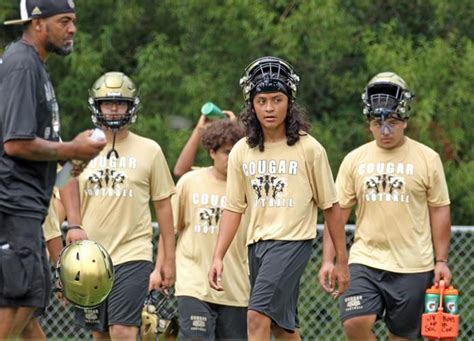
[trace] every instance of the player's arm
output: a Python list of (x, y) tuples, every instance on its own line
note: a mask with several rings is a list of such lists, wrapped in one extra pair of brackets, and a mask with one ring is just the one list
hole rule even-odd
[(86, 232), (82, 228), (82, 219), (80, 211), (80, 201), (79, 188), (77, 180), (73, 178), (66, 184), (63, 188), (59, 189), (60, 193), (61, 201), (65, 209), (68, 223), (68, 228), (66, 236), (66, 243), (69, 244), (76, 241), (88, 239)]
[[(160, 230), (157, 252), (157, 261), (154, 270), (150, 276), (150, 280), (149, 289), (169, 288), (174, 284), (176, 275), (175, 262), (175, 239), (171, 201), (169, 197), (164, 199), (155, 201), (153, 202), (155, 207), (156, 215)], [(160, 243), (162, 244), (160, 248)]]
[(220, 221), (219, 228), (218, 238), (211, 267), (208, 274), (209, 282), (210, 286), (214, 289), (220, 291), (225, 290), (221, 285), (221, 278), (223, 271), (223, 259), (236, 233), (240, 223), (242, 214), (225, 209)]
[[(331, 264), (335, 254), (336, 258), (336, 265), (329, 274), (325, 277), (329, 279), (328, 288), (332, 291), (336, 297), (340, 295), (345, 291), (349, 284), (349, 267), (347, 264), (347, 254), (345, 226), (351, 210), (346, 208), (349, 212), (343, 212), (340, 206), (336, 203), (332, 207), (328, 208), (323, 211), (325, 223), (325, 227), (324, 230), (327, 230), (330, 238), (330, 245), (331, 249), (326, 250), (328, 256), (332, 256)], [(324, 253), (324, 246), (326, 246), (323, 241), (323, 255)], [(337, 282), (337, 289), (335, 292), (336, 284)], [(319, 276), (320, 280), (321, 282), (321, 276)], [(323, 259), (323, 265), (325, 260)]]
[[(182, 150), (180, 154), (173, 170), (173, 174), (177, 177), (183, 176), (186, 172), (190, 171), (195, 159), (196, 154), (203, 134), (206, 127), (211, 120), (207, 118), (202, 113), (190, 137)], [(229, 119), (235, 119), (234, 112), (225, 110), (224, 113)]]
[(106, 140), (94, 141), (88, 137), (92, 134), (92, 130), (87, 130), (77, 135), (72, 141), (66, 142), (60, 142), (50, 141), (37, 137), (33, 139), (13, 139), (9, 140), (4, 143), (4, 151), (10, 156), (35, 161), (71, 160), (71, 159), (88, 161), (94, 158), (103, 149), (106, 144)]
[(429, 210), (431, 229), (433, 246), (434, 250), (435, 258), (434, 283), (438, 283), (442, 279), (446, 282), (446, 286), (450, 284), (452, 277), (448, 264), (448, 259), (449, 245), (451, 237), (450, 205), (445, 205), (447, 206), (435, 207), (429, 206)]
[[(351, 208), (341, 208), (337, 204), (338, 210), (334, 205), (331, 209), (331, 211), (324, 210), (325, 221), (323, 233), (323, 251), (321, 268), (318, 275), (320, 284), (324, 290), (331, 293), (335, 291), (335, 282), (339, 273), (336, 273), (336, 269), (334, 265), (334, 259), (336, 256), (336, 267), (340, 267), (343, 269), (347, 267), (347, 251), (346, 246), (345, 231), (344, 227), (348, 220), (351, 213)], [(343, 271), (342, 276), (345, 276), (342, 278), (343, 286), (346, 279), (347, 279), (346, 288), (348, 284), (349, 277), (346, 278)], [(338, 293), (341, 294), (341, 282), (337, 282), (339, 283)], [(335, 207), (340, 213), (336, 213)]]
[(57, 237), (56, 237), (46, 241), (46, 245), (50, 258), (52, 265), (56, 265), (59, 259), (59, 256), (63, 247), (63, 243), (62, 238), (63, 237), (59, 236)]

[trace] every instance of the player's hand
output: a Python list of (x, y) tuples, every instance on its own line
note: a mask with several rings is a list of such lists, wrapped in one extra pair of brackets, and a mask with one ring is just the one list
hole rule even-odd
[(149, 277), (149, 285), (148, 290), (149, 292), (153, 290), (158, 290), (160, 289), (162, 285), (162, 281), (161, 272), (159, 268), (160, 267), (155, 267), (155, 268)]
[(71, 175), (74, 177), (76, 177), (80, 175), (84, 170), (87, 166), (89, 162), (87, 161), (75, 160), (73, 160), (71, 161), (73, 166), (71, 170)]
[[(343, 294), (349, 285), (350, 279), (350, 274), (348, 265), (346, 260), (345, 262), (336, 262), (333, 272), (331, 276), (331, 283), (334, 283), (334, 290), (332, 294), (333, 298), (337, 298)], [(336, 286), (337, 283), (337, 288)]]
[(236, 118), (235, 114), (231, 111), (227, 110), (223, 110), (224, 113), (227, 117), (228, 118), (231, 120), (236, 120)]
[(334, 282), (331, 280), (333, 276), (334, 269), (334, 265), (332, 261), (323, 261), (320, 268), (318, 275), (319, 283), (323, 290), (327, 292), (328, 293), (332, 293), (334, 290)]
[(208, 275), (209, 285), (214, 289), (218, 291), (224, 291), (224, 288), (222, 287), (222, 283), (223, 263), (221, 259), (214, 258), (213, 263), (208, 273)]
[(212, 120), (208, 118), (203, 114), (201, 112), (201, 115), (199, 119), (195, 129), (202, 135), (202, 134), (207, 126), (211, 121)]
[(87, 234), (83, 229), (79, 228), (74, 228), (76, 229), (70, 229), (67, 231), (66, 238), (66, 244), (68, 245), (77, 241), (83, 240), (87, 240), (88, 238)]
[(100, 152), (107, 144), (107, 140), (103, 139), (95, 141), (89, 137), (93, 134), (93, 130), (87, 130), (77, 135), (72, 141), (66, 143), (72, 144), (72, 149), (74, 150), (73, 155), (71, 158), (74, 159), (86, 161), (89, 161), (97, 156)]
[(168, 261), (165, 260), (160, 268), (162, 281), (161, 284), (161, 288), (166, 290), (173, 286), (175, 282), (176, 274), (175, 266), (175, 262), (174, 257), (172, 260), (168, 260)]
[(436, 262), (435, 265), (434, 273), (434, 277), (433, 281), (434, 283), (439, 285), (439, 280), (444, 280), (447, 288), (450, 284), (452, 279), (452, 275), (449, 268), (447, 263), (445, 262)]

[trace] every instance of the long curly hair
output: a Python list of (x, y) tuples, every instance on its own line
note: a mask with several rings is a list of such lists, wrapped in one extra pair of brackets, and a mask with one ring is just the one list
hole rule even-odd
[[(300, 139), (300, 136), (304, 136), (311, 129), (311, 124), (306, 120), (306, 110), (293, 101), (289, 101), (288, 106), (288, 113), (284, 123), (285, 123), (285, 129), (287, 141), (287, 145), (292, 146)], [(259, 151), (264, 152), (264, 137), (260, 122), (258, 120), (251, 101), (249, 101), (246, 105), (243, 111), (239, 114), (239, 119), (242, 123), (244, 127), (248, 145), (252, 148), (259, 146)]]

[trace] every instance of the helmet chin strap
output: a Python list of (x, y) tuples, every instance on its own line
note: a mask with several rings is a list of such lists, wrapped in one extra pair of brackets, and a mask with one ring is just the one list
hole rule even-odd
[(116, 149), (115, 148), (116, 137), (118, 129), (116, 128), (112, 128), (113, 140), (112, 146), (111, 150), (107, 153), (107, 159), (111, 159), (110, 158), (113, 153), (115, 157), (117, 160), (119, 157), (119, 155)]

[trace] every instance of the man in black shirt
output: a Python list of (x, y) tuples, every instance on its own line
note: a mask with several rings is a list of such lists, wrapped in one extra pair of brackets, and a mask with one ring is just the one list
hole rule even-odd
[(45, 63), (49, 53), (67, 55), (72, 51), (74, 33), (76, 32), (74, 0), (20, 0), (21, 19), (10, 21), (4, 24), (24, 24), (23, 37), (9, 46), (0, 61), (0, 322), (0, 339), (14, 337), (21, 331), (35, 309), (47, 307), (50, 290), (50, 275), (48, 262), (46, 257), (41, 225), (46, 215), (55, 180), (57, 160), (82, 160), (87, 162), (96, 156), (105, 145), (105, 141), (92, 141), (89, 137), (93, 131), (84, 131), (70, 142), (60, 143), (60, 129), (58, 105)]

